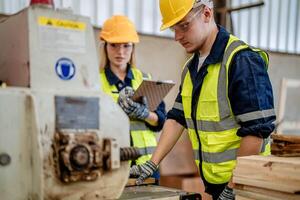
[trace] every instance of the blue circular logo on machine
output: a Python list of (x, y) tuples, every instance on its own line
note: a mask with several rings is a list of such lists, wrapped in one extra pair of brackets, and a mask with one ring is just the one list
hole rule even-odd
[(75, 66), (72, 60), (71, 60), (67, 58), (61, 58), (56, 62), (55, 71), (56, 69), (56, 74), (63, 80), (69, 80), (73, 78), (75, 74), (76, 70)]

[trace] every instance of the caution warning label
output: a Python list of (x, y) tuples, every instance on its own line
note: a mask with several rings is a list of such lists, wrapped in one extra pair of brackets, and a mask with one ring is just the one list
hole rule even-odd
[(86, 27), (86, 24), (82, 22), (73, 21), (69, 20), (58, 19), (54, 18), (50, 18), (42, 16), (41, 15), (38, 19), (38, 21), (39, 25), (43, 26), (47, 26), (55, 28), (60, 28), (76, 30), (81, 31), (85, 31)]

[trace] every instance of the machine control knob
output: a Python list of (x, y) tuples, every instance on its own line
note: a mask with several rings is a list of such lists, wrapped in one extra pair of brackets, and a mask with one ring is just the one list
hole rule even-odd
[(70, 155), (70, 160), (72, 167), (76, 169), (77, 170), (82, 170), (88, 166), (90, 158), (89, 151), (86, 147), (82, 145), (78, 145), (71, 150)]
[(0, 165), (3, 166), (9, 165), (11, 161), (11, 157), (6, 153), (1, 153), (0, 156)]

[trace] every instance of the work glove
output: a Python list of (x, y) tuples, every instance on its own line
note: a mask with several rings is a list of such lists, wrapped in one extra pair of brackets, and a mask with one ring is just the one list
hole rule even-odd
[(235, 195), (233, 189), (228, 187), (229, 186), (226, 186), (218, 198), (218, 200), (235, 200)]
[(119, 92), (118, 103), (123, 110), (127, 115), (133, 111), (133, 110), (129, 104), (129, 100), (130, 100), (134, 93), (134, 91), (132, 87), (127, 86), (127, 87), (124, 88)]
[(144, 181), (146, 179), (153, 175), (153, 174), (158, 168), (158, 166), (154, 163), (152, 161), (148, 160), (146, 163), (139, 165), (133, 165), (130, 170), (130, 176), (137, 177), (136, 183), (137, 185), (141, 185)]
[(126, 86), (128, 87), (126, 87), (120, 91), (118, 101), (118, 103), (120, 106), (129, 117), (133, 119), (138, 119), (143, 120), (147, 118), (149, 116), (150, 112), (148, 108), (148, 104), (146, 98), (147, 97), (142, 97), (142, 99), (141, 103), (133, 101), (131, 97), (133, 96), (134, 92), (134, 90), (130, 87)]
[(142, 97), (142, 101), (141, 103), (133, 101), (130, 97), (127, 102), (130, 106), (129, 110), (131, 110), (132, 111), (128, 113), (128, 116), (133, 119), (137, 119), (144, 120), (149, 116), (150, 112), (148, 106), (147, 100), (146, 97)]

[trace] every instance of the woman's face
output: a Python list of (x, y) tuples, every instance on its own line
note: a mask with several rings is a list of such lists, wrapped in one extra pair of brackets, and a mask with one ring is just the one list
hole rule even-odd
[(111, 66), (116, 67), (126, 68), (127, 64), (130, 61), (133, 49), (133, 44), (131, 43), (107, 43), (107, 55)]

